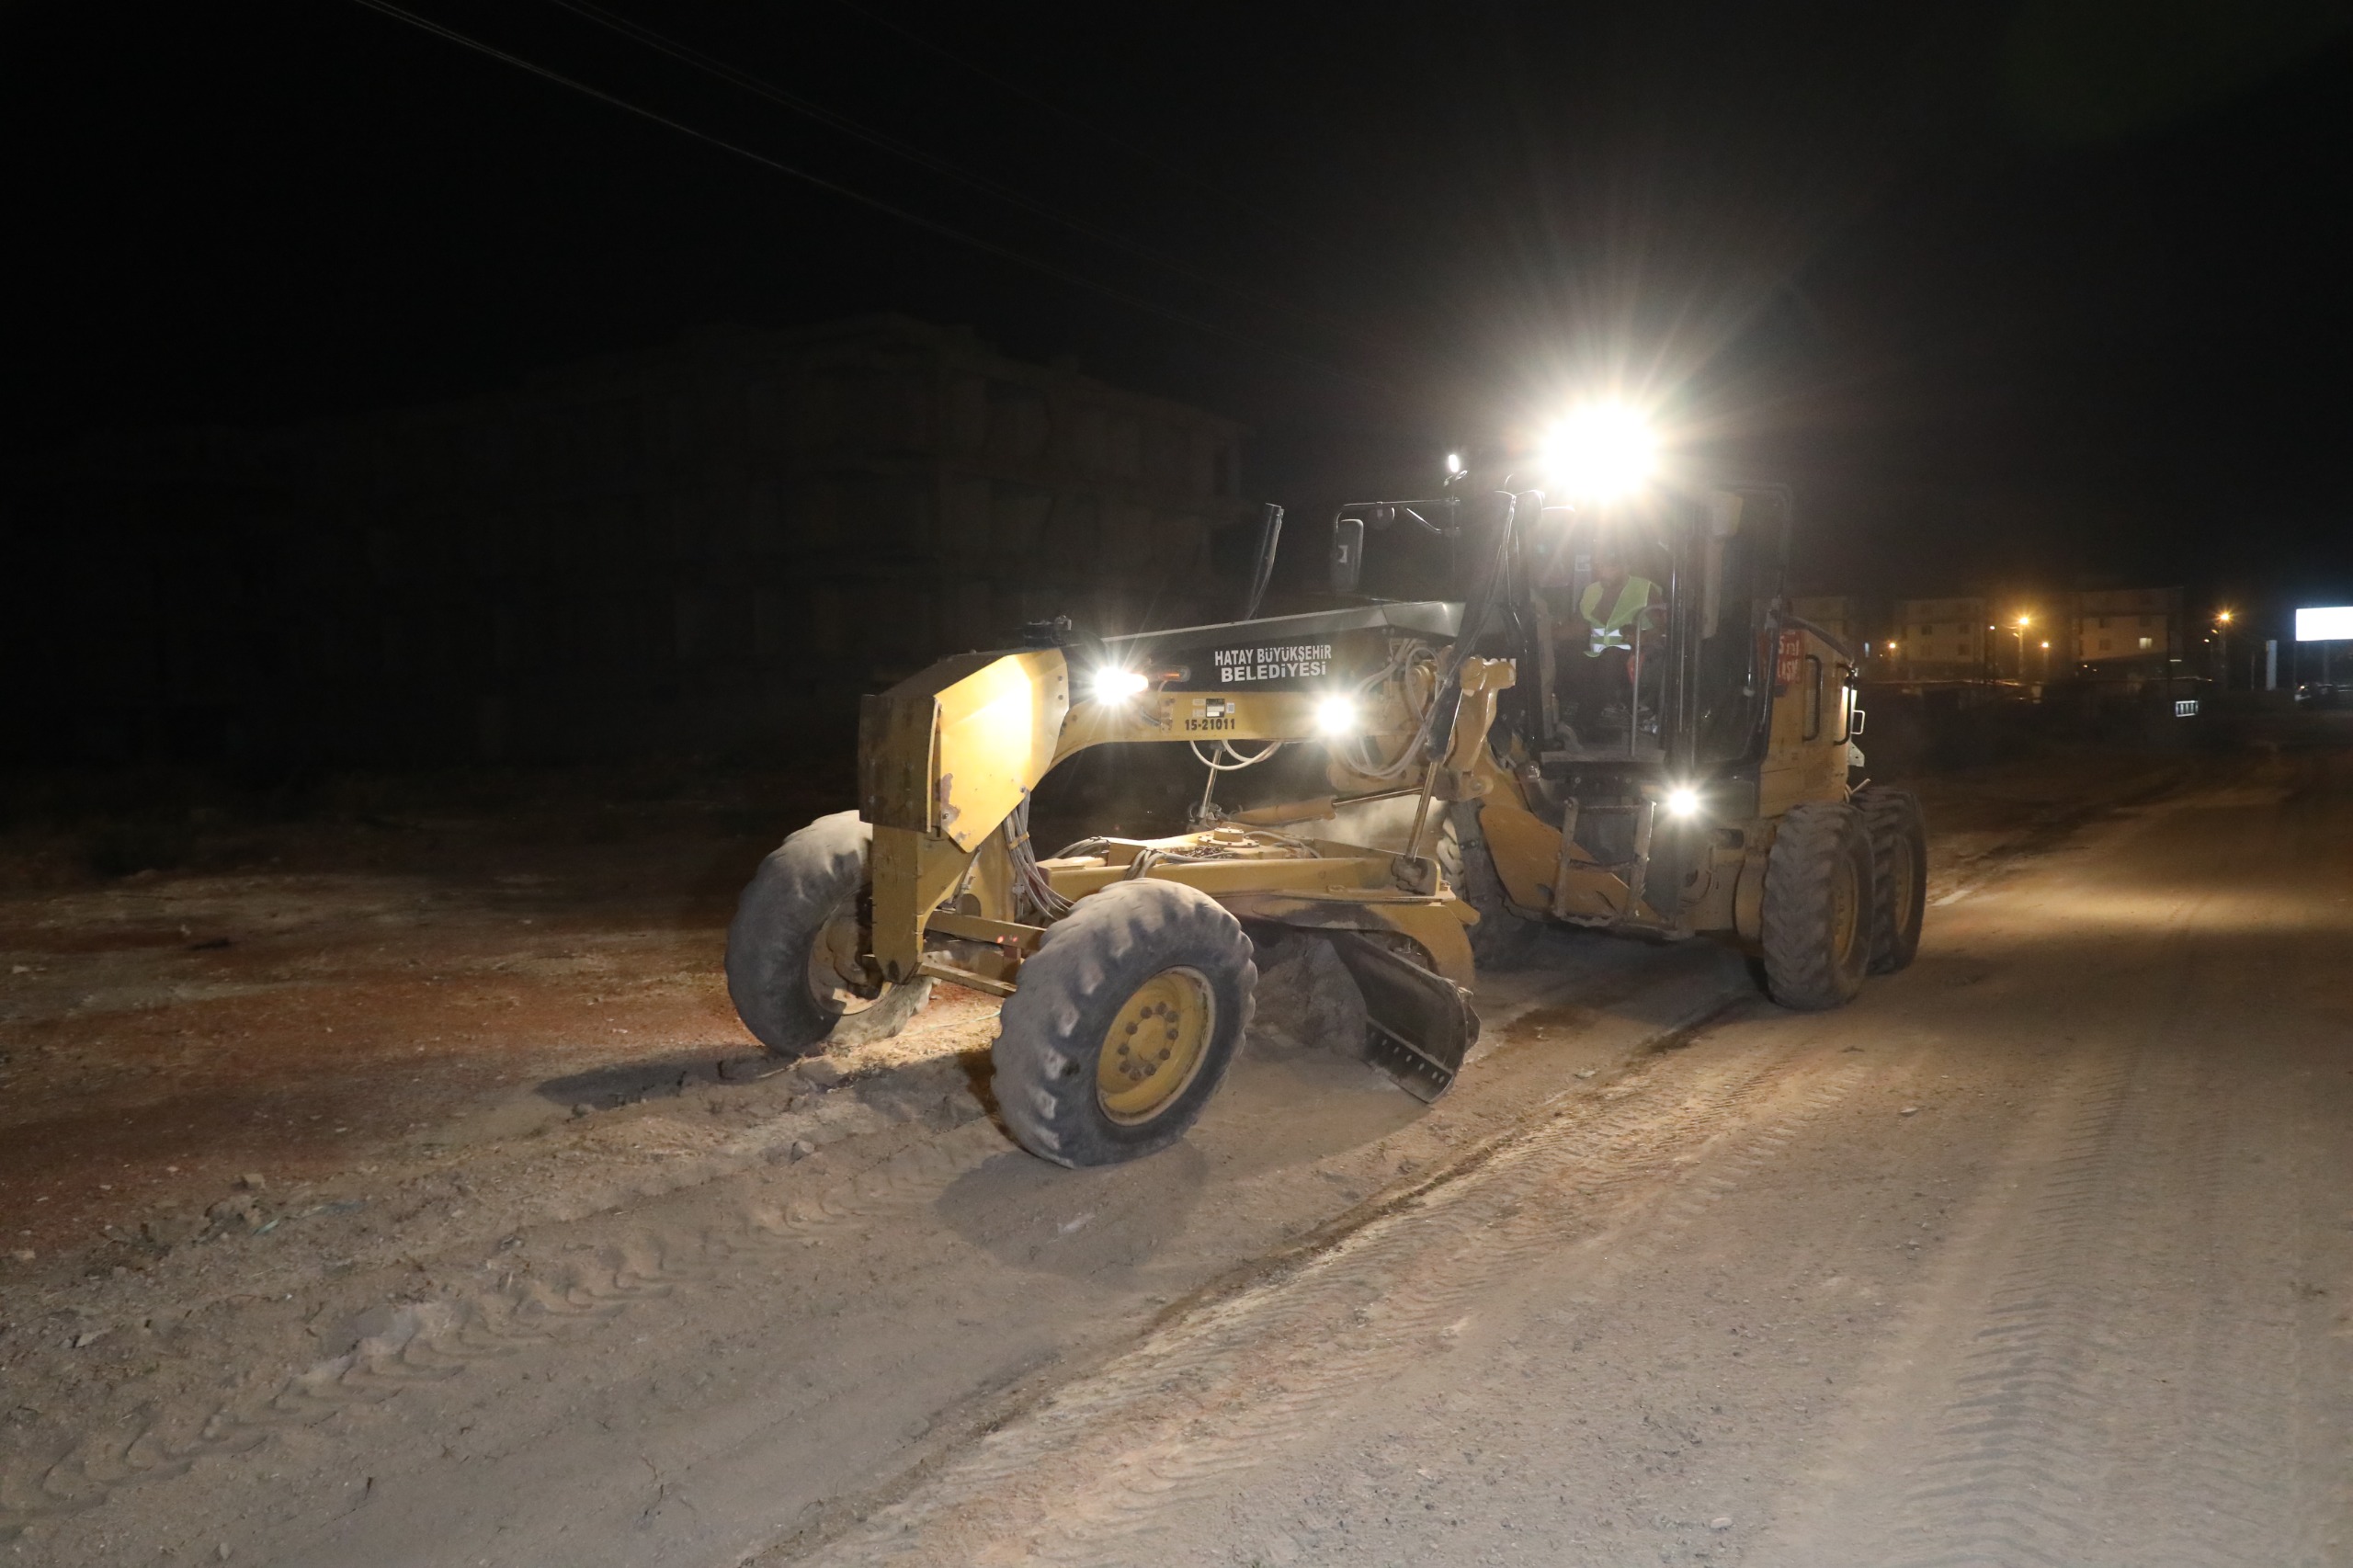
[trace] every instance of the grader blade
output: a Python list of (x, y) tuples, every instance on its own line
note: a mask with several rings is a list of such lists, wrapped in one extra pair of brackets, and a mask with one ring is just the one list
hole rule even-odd
[(1368, 1017), (1365, 1058), (1407, 1093), (1427, 1104), (1449, 1089), (1479, 1030), (1478, 1020), (1464, 989), (1353, 932), (1326, 932), (1362, 994)]

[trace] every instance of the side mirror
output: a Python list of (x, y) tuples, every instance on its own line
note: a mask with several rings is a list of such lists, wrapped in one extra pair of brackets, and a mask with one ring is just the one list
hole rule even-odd
[(1365, 535), (1365, 522), (1358, 517), (1343, 517), (1335, 520), (1329, 562), (1329, 589), (1335, 596), (1348, 596), (1357, 593), (1360, 574)]

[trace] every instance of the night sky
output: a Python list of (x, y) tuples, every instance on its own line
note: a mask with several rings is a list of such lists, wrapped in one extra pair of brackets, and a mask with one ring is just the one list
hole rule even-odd
[[(972, 325), (1022, 357), (1074, 354), (1090, 371), (1245, 420), (1248, 490), (1298, 500), (1526, 431), (1578, 397), (1616, 392), (1651, 402), (1692, 459), (1799, 484), (1814, 579), (1830, 587), (1930, 591), (1956, 583), (2186, 582), (2213, 596), (2353, 597), (2353, 483), (2339, 458), (2353, 402), (2353, 7), (2272, 3), (1970, 6), (936, 6), (408, 0), (414, 13), (921, 221), (889, 214), (344, 0), (165, 6), (19, 0), (0, 14), (0, 99), (14, 284), (5, 332), (6, 449), (34, 452), (106, 428), (278, 422), (496, 386), (536, 366), (661, 340), (706, 322), (798, 324), (885, 309)], [(601, 23), (632, 21), (774, 90), (779, 103)]]

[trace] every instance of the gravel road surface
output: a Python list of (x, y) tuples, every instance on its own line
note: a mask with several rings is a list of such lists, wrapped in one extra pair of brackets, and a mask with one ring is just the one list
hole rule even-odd
[(267, 1234), (182, 1242), (139, 1269), (12, 1290), (0, 1456), (0, 1553), (40, 1563), (1162, 1563), (2341, 1564), (2353, 1559), (2353, 752), (2313, 747), (2185, 767), (2126, 807), (2054, 817), (2008, 852), (1940, 857), (1921, 959), (1837, 1015), (1791, 1016), (1757, 1001), (1744, 961), (1723, 949), (1556, 938), (1482, 992), (1487, 1036), (1454, 1094), (1425, 1108), (1328, 1045), (1265, 1030), (1188, 1143), (1134, 1166), (1071, 1174), (1011, 1150), (975, 1081), (989, 1019), (961, 1005), (847, 1072), (698, 1084), (676, 1103), (561, 1125), (414, 1180), (460, 1184), (379, 1223), (313, 1204), (280, 1252)]

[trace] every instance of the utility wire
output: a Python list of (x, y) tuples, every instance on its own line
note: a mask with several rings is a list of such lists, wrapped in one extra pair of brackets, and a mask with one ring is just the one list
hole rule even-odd
[[(897, 21), (852, 0), (835, 0), (835, 4), (895, 34), (926, 51), (1057, 118), (1086, 130), (1097, 139), (1187, 184), (1264, 224), (1306, 237), (1321, 249), (1336, 250), (1329, 241), (1309, 234), (1144, 147), (1105, 130), (1101, 125), (952, 51)], [(1361, 267), (1366, 258), (1359, 253), (1348, 252), (1349, 260)], [(1385, 267), (1378, 269), (1395, 281), (1409, 282)]]
[(550, 4), (736, 87), (1111, 247), (1261, 308), (1285, 312), (1385, 355), (1398, 355), (1400, 351), (1350, 323), (1214, 275), (1181, 258), (1057, 210), (1019, 190), (985, 177), (921, 147), (866, 125), (588, 0), (549, 0)]
[[(1262, 338), (1221, 326), (918, 213), (754, 150), (586, 84), (383, 0), (352, 0), (359, 6), (540, 78), (912, 225), (1165, 320), (1262, 352), (1270, 347)], [(1337, 379), (1366, 384), (1383, 384), (1291, 349), (1276, 349), (1279, 354)]]

